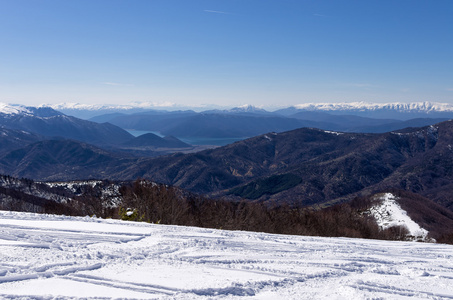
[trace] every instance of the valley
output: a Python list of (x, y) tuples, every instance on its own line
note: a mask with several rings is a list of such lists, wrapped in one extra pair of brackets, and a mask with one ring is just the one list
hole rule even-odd
[[(274, 123), (266, 123), (272, 131), (223, 146), (204, 145), (194, 146), (174, 137), (148, 132), (134, 136), (118, 126), (107, 123), (98, 123), (67, 116), (50, 108), (4, 107), (2, 142), (4, 146), (0, 155), (0, 173), (17, 178), (26, 178), (38, 182), (52, 182), (98, 180), (132, 184), (136, 179), (143, 179), (160, 184), (170, 185), (189, 193), (232, 203), (248, 202), (273, 207), (285, 206), (299, 208), (322, 209), (348, 203), (354, 199), (390, 190), (411, 192), (424, 197), (448, 211), (453, 211), (453, 201), (449, 196), (449, 189), (453, 183), (453, 160), (451, 156), (453, 141), (453, 124), (449, 120), (422, 127), (407, 128), (383, 133), (337, 131), (305, 127), (287, 131), (278, 131), (283, 127), (272, 127)], [(256, 124), (255, 130), (263, 130), (257, 118), (265, 122), (276, 119), (271, 113), (251, 107), (226, 111), (212, 111), (201, 114), (190, 112), (159, 112), (139, 113), (137, 120), (134, 114), (128, 116), (142, 124), (165, 122), (169, 126), (180, 123), (181, 128), (196, 129), (198, 125), (187, 125), (187, 117), (203, 117), (206, 123), (200, 127), (218, 132), (231, 132), (218, 126), (238, 126), (247, 130), (251, 128), (242, 120)], [(355, 125), (362, 123), (380, 125), (391, 121), (348, 115), (336, 115), (313, 111), (296, 113), (308, 122), (310, 118), (320, 120), (324, 117)], [(16, 206), (29, 207), (30, 201), (42, 204), (38, 210), (45, 208), (48, 200), (32, 193), (27, 196), (34, 199)], [(81, 206), (70, 208), (75, 214), (97, 210), (78, 200)], [(92, 191), (84, 195), (71, 195), (72, 199), (79, 198), (94, 199), (98, 194)], [(10, 207), (15, 198), (10, 196), (3, 202), (5, 207)], [(117, 210), (118, 206), (111, 211), (102, 210), (96, 214), (108, 215)], [(438, 119), (423, 118), (423, 124), (437, 122)], [(209, 139), (210, 134), (194, 130), (200, 135)], [(102, 200), (96, 206), (105, 207), (109, 206)], [(64, 207), (53, 207), (54, 211), (69, 209)], [(88, 136), (76, 139), (86, 131)], [(125, 114), (112, 114), (115, 119)], [(53, 128), (49, 134), (45, 131), (49, 126)], [(10, 194), (15, 189), (7, 186), (8, 190)], [(184, 120), (174, 121), (182, 115)], [(398, 124), (408, 124), (406, 120)], [(24, 194), (20, 188), (17, 193)], [(100, 138), (94, 138), (98, 132)], [(222, 139), (227, 137), (219, 133)]]

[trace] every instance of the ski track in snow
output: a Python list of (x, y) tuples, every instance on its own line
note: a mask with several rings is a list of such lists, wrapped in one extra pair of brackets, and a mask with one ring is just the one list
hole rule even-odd
[(416, 298), (433, 299), (453, 299), (453, 246), (429, 243), (397, 242), (358, 239), (293, 236), (160, 225), (91, 218), (79, 218), (0, 211), (0, 299), (218, 299), (412, 299)]

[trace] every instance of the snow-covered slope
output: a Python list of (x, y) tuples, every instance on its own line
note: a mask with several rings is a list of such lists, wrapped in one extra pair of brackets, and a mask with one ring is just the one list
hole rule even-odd
[(448, 245), (336, 238), (325, 238), (294, 236), (158, 225), (89, 218), (74, 218), (61, 216), (41, 215), (0, 211), (0, 297), (4, 299), (71, 299), (94, 297), (137, 299), (388, 299), (407, 299), (412, 298), (453, 299), (453, 247)]
[(131, 102), (127, 104), (90, 104), (67, 102), (62, 103), (54, 104), (44, 104), (40, 107), (50, 107), (56, 110), (95, 110), (93, 111), (102, 110), (126, 110), (139, 109), (137, 108), (144, 109), (150, 109), (158, 107), (164, 107), (171, 106), (171, 104), (158, 104), (147, 102)]
[(49, 107), (32, 107), (16, 104), (6, 104), (0, 102), (0, 117), (5, 118), (19, 116), (25, 116), (39, 118), (62, 117), (64, 117), (62, 113), (54, 110)]
[(411, 236), (414, 241), (429, 241), (428, 235), (428, 231), (422, 228), (408, 216), (407, 212), (401, 208), (397, 201), (397, 198), (393, 194), (389, 193), (385, 193), (378, 197), (382, 201), (370, 209), (370, 212), (376, 220), (378, 224), (381, 229), (386, 229), (395, 226), (403, 226), (407, 228), (409, 232), (408, 236)]
[(5, 103), (1, 103), (0, 101), (0, 114), (10, 115), (19, 114), (31, 114), (31, 111), (25, 107), (24, 106), (14, 105), (10, 105)]

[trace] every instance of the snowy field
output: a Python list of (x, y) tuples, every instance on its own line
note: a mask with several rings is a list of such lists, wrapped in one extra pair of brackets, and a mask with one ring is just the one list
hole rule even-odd
[(325, 238), (278, 235), (249, 232), (240, 232), (104, 220), (92, 218), (75, 218), (0, 211), (0, 299), (71, 299), (84, 298), (169, 299), (405, 299), (411, 298), (438, 299), (453, 299), (453, 246), (437, 244), (409, 242), (393, 242), (340, 238)]

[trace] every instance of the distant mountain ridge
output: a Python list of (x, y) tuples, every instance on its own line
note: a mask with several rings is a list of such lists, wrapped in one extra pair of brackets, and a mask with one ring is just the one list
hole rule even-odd
[[(162, 111), (154, 110), (131, 114), (121, 113), (112, 113), (98, 116), (89, 120), (100, 122), (108, 122), (125, 129), (144, 131), (157, 132), (165, 136), (170, 135), (180, 138), (201, 138), (205, 139), (220, 138), (234, 138), (238, 140), (271, 132), (282, 132), (304, 127), (317, 128), (325, 130), (348, 132), (381, 133), (409, 127), (417, 127), (435, 124), (453, 118), (453, 112), (418, 112), (391, 110), (391, 111), (379, 109), (371, 110), (362, 109), (355, 111), (326, 111), (322, 105), (316, 111), (311, 105), (309, 110), (299, 109), (294, 107), (274, 112), (270, 112), (251, 106), (240, 107), (227, 110), (210, 110), (202, 112), (188, 111)], [(421, 108), (430, 106), (425, 103)]]
[(400, 102), (386, 103), (349, 102), (339, 103), (308, 103), (295, 105), (291, 107), (275, 111), (275, 113), (286, 115), (291, 115), (302, 111), (323, 112), (327, 112), (333, 114), (349, 114), (368, 117), (379, 118), (393, 118), (401, 120), (407, 120), (413, 118), (433, 117), (436, 118), (453, 118), (453, 105), (448, 103), (428, 102), (423, 102), (401, 103)]
[(20, 130), (40, 135), (49, 138), (60, 138), (73, 139), (98, 145), (113, 145), (123, 143), (134, 138), (126, 131), (112, 124), (106, 123), (101, 124), (68, 116), (49, 107), (38, 107), (38, 108), (15, 105), (0, 104), (0, 126), (14, 130)]
[[(197, 111), (210, 112), (208, 111), (227, 112), (240, 112), (277, 113), (290, 114), (295, 111), (319, 111), (332, 112), (336, 111), (347, 112), (347, 111), (354, 112), (376, 111), (383, 110), (387, 111), (429, 113), (449, 113), (453, 112), (453, 104), (427, 101), (419, 102), (412, 102), (408, 103), (400, 102), (374, 103), (361, 101), (363, 102), (345, 102), (303, 103), (279, 109), (274, 111), (270, 111), (248, 104), (232, 108), (204, 109), (196, 108)], [(49, 107), (59, 111), (92, 111), (101, 114), (108, 112), (122, 112), (129, 113), (142, 112), (148, 110), (161, 110), (166, 109), (172, 111), (176, 109), (190, 109), (190, 107), (182, 108), (178, 108), (169, 104), (167, 106), (146, 102), (134, 102), (127, 104), (92, 104), (72, 103), (44, 104), (39, 107)]]
[(425, 101), (426, 102), (421, 102), (403, 103), (399, 102), (389, 103), (375, 103), (361, 102), (357, 102), (329, 103), (312, 103), (300, 104), (293, 106), (298, 109), (311, 110), (322, 110), (326, 111), (339, 110), (376, 110), (383, 109), (401, 111), (418, 111), (431, 112), (435, 111), (437, 112), (446, 111), (453, 112), (453, 105), (446, 103), (431, 102)]
[(79, 117), (83, 116), (91, 121), (102, 123), (108, 122), (126, 130), (156, 132), (164, 136), (170, 135), (182, 139), (192, 140), (205, 145), (210, 145), (209, 138), (225, 139), (221, 141), (215, 141), (215, 145), (225, 145), (232, 139), (238, 140), (270, 132), (281, 132), (304, 127), (309, 127), (335, 131), (381, 133), (404, 128), (430, 125), (453, 118), (453, 105), (445, 103), (429, 102), (399, 103), (368, 103), (364, 102), (334, 103), (306, 103), (274, 111), (270, 111), (251, 105), (247, 105), (231, 108), (210, 109), (199, 112), (189, 109), (176, 111), (168, 106), (166, 111), (152, 103), (143, 102), (117, 105), (76, 104), (72, 103), (51, 105), (67, 114)]
[(273, 112), (270, 112), (265, 110), (261, 108), (256, 107), (252, 105), (245, 105), (237, 107), (236, 107), (229, 109), (224, 109), (206, 110), (201, 113), (208, 114), (235, 114), (254, 115), (273, 115)]
[[(60, 111), (66, 114), (78, 117), (78, 118), (87, 119), (93, 118), (100, 115), (106, 114), (123, 113), (127, 114), (140, 113), (156, 110), (156, 111), (165, 112), (165, 109), (171, 109), (171, 111), (176, 110), (170, 106), (155, 105), (155, 104), (147, 102), (133, 102), (128, 104), (94, 104), (72, 103), (46, 104), (39, 105), (42, 107), (49, 107), (55, 110)], [(182, 110), (183, 108), (179, 108)]]

